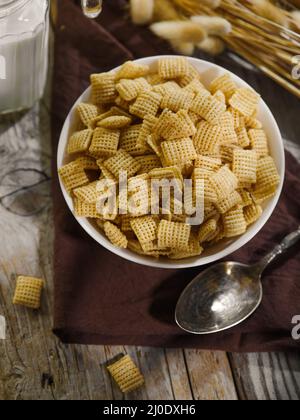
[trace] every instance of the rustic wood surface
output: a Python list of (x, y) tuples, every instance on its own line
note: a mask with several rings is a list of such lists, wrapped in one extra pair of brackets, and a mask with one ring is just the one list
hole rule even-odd
[[(52, 252), (53, 234), (50, 186), (50, 163), (51, 155), (49, 126), (51, 74), (44, 99), (27, 113), (0, 118), (0, 227), (1, 237), (0, 260), (0, 316), (4, 316), (7, 324), (5, 341), (0, 339), (0, 400), (17, 399), (44, 399), (48, 400), (79, 399), (95, 399), (108, 400), (117, 399), (153, 400), (205, 399), (209, 400), (288, 399), (298, 400), (300, 396), (300, 359), (298, 354), (254, 354), (244, 355), (177, 349), (160, 349), (133, 347), (87, 346), (64, 345), (51, 333), (53, 288), (52, 277)], [(244, 70), (244, 76), (264, 95), (275, 114), (285, 137), (291, 140), (285, 144), (300, 160), (298, 132), (299, 101), (280, 89), (274, 91), (274, 84), (252, 71)], [(128, 352), (140, 367), (146, 378), (146, 386), (124, 398), (110, 378), (105, 367), (105, 362), (121, 352)], [(11, 305), (16, 278), (18, 273), (45, 277), (47, 284), (40, 311), (33, 311)], [(222, 64), (229, 68), (229, 62), (227, 57)], [(39, 208), (41, 202), (44, 209)]]

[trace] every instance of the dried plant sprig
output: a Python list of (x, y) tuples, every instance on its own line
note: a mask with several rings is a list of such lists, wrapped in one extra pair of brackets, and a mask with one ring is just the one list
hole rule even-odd
[(199, 24), (207, 33), (208, 35), (221, 36), (227, 35), (232, 31), (232, 27), (231, 23), (227, 20), (221, 17), (217, 17), (203, 16), (196, 15), (191, 17), (192, 22)]
[(171, 41), (176, 41), (186, 43), (186, 42), (195, 44), (199, 43), (205, 39), (207, 35), (204, 29), (199, 25), (193, 22), (189, 21), (161, 21), (163, 22), (158, 22), (151, 25), (150, 28), (156, 35), (164, 39)]

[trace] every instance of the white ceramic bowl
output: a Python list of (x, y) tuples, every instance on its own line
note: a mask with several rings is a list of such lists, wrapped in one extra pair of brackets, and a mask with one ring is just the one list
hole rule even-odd
[[(167, 260), (169, 259), (156, 260), (152, 258), (138, 255), (128, 250), (120, 249), (111, 244), (105, 236), (86, 218), (79, 218), (74, 216), (85, 231), (101, 245), (117, 255), (133, 262), (148, 266), (163, 268), (183, 268), (199, 266), (215, 262), (227, 256), (236, 251), (248, 243), (264, 226), (272, 214), (278, 202), (282, 190), (285, 171), (285, 159), (283, 141), (277, 124), (270, 110), (262, 99), (259, 105), (259, 113), (258, 117), (263, 124), (269, 138), (270, 152), (274, 159), (280, 175), (280, 183), (276, 195), (264, 205), (263, 213), (259, 220), (250, 227), (245, 234), (231, 240), (226, 240), (221, 242), (205, 251), (201, 256), (179, 261)], [(89, 101), (91, 92), (89, 87), (80, 97), (71, 110), (66, 120), (60, 136), (57, 160), (58, 168), (62, 166), (66, 161), (66, 149), (69, 136), (74, 130), (74, 126), (77, 120), (75, 109), (76, 105), (80, 103)], [(223, 68), (209, 62), (193, 58), (188, 58), (191, 64), (195, 66), (201, 75), (201, 79), (207, 87), (213, 79), (227, 72), (231, 74), (232, 78), (237, 85), (241, 87), (249, 87), (249, 85), (234, 74)], [(154, 68), (159, 57), (149, 57), (137, 60), (136, 62), (149, 65)], [(64, 188), (63, 184), (61, 184), (62, 191), (66, 201), (72, 213), (74, 214), (72, 200)]]

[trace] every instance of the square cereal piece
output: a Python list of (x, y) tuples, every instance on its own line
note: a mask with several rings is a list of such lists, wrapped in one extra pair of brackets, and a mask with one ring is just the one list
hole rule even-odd
[(81, 156), (75, 160), (76, 164), (78, 164), (83, 170), (98, 171), (99, 169), (99, 168), (96, 161), (93, 157), (87, 156)]
[(130, 106), (130, 110), (131, 114), (135, 115), (143, 119), (148, 115), (156, 116), (157, 112), (158, 112), (162, 97), (160, 94), (153, 92), (145, 92), (140, 95), (137, 98), (133, 105)]
[(141, 155), (145, 153), (147, 149), (145, 151), (145, 146), (138, 147), (138, 141), (142, 127), (142, 124), (135, 124), (123, 130), (121, 134), (119, 147), (127, 152), (133, 156)]
[(256, 152), (252, 150), (235, 149), (233, 152), (233, 156), (232, 169), (233, 173), (235, 174), (239, 181), (239, 183), (247, 183), (252, 184), (256, 183), (257, 175), (257, 163), (258, 161)]
[(257, 169), (257, 182), (253, 190), (253, 197), (257, 204), (259, 204), (274, 195), (277, 189), (280, 182), (280, 179), (277, 168), (274, 161), (272, 157), (268, 156), (258, 160)]
[(151, 155), (142, 156), (138, 156), (135, 158), (138, 163), (140, 164), (141, 168), (139, 172), (140, 174), (147, 173), (156, 168), (160, 168), (162, 166), (160, 158), (157, 155), (153, 154), (149, 154)]
[(234, 119), (231, 113), (227, 111), (225, 113), (221, 115), (219, 122), (220, 126), (222, 130), (222, 144), (238, 144), (238, 138), (235, 130), (234, 123)]
[(117, 80), (124, 79), (134, 79), (146, 76), (149, 72), (149, 66), (136, 63), (135, 63), (131, 61), (126, 61), (117, 72), (115, 75), (115, 79)]
[(217, 202), (215, 205), (216, 205), (216, 207), (221, 214), (225, 214), (226, 213), (234, 207), (238, 205), (242, 204), (242, 198), (238, 192), (237, 191), (233, 191), (232, 193), (222, 200)]
[(94, 104), (98, 105), (110, 103), (114, 102), (117, 96), (117, 92), (115, 86), (115, 77), (113, 73), (102, 73), (100, 74), (92, 74), (90, 77), (91, 81), (92, 93), (92, 100)]
[(83, 201), (79, 200), (78, 198), (74, 198), (74, 212), (77, 217), (82, 217), (98, 219), (96, 218), (102, 218), (100, 214), (98, 212), (96, 203), (90, 203)]
[(98, 196), (97, 191), (97, 185), (98, 181), (95, 181), (85, 186), (74, 189), (73, 192), (74, 196), (80, 200), (81, 201), (88, 203), (96, 203), (97, 201)]
[(195, 149), (194, 144), (191, 138), (182, 138), (184, 139), (179, 139), (162, 142), (161, 145), (163, 156), (167, 165), (170, 166), (177, 164), (181, 164), (190, 161), (188, 160), (193, 160), (197, 157), (197, 153)]
[(213, 189), (216, 193), (219, 201), (220, 201), (228, 197), (233, 191), (237, 189), (238, 185), (238, 179), (234, 173), (226, 166), (224, 166), (211, 176), (210, 181), (211, 185)]
[(238, 206), (232, 209), (223, 216), (223, 221), (225, 233), (225, 237), (228, 238), (236, 237), (245, 233), (247, 229), (247, 224), (244, 215), (243, 208), (242, 206)]
[(97, 123), (97, 126), (103, 128), (115, 130), (113, 129), (121, 129), (126, 127), (130, 125), (132, 121), (133, 120), (129, 117), (123, 116), (111, 116), (104, 119)]
[(127, 393), (132, 391), (140, 387), (144, 384), (144, 378), (138, 368), (132, 360), (130, 356), (126, 355), (116, 362), (112, 364), (107, 366), (107, 368), (110, 374), (123, 393)]
[(222, 128), (216, 125), (212, 125), (205, 121), (203, 121), (198, 124), (198, 128), (196, 133), (193, 137), (193, 141), (197, 152), (202, 155), (212, 155), (218, 153), (222, 138)]
[(248, 135), (250, 140), (251, 148), (256, 151), (258, 158), (264, 157), (268, 155), (269, 153), (268, 140), (265, 131), (261, 129), (251, 129), (248, 131)]
[(219, 101), (224, 104), (226, 104), (226, 98), (224, 93), (220, 90), (217, 91), (212, 95), (214, 99), (215, 99)]
[(259, 103), (260, 97), (253, 89), (247, 88), (239, 88), (233, 95), (229, 100), (230, 106), (235, 109), (241, 114), (245, 117), (250, 117), (255, 112), (257, 108)]
[(127, 249), (128, 242), (126, 237), (119, 228), (112, 223), (108, 221), (107, 220), (104, 224), (104, 232), (105, 234), (112, 244), (119, 248)]
[(83, 168), (77, 161), (74, 161), (61, 167), (58, 171), (61, 180), (65, 187), (69, 194), (74, 189), (81, 186), (85, 185), (89, 183), (89, 180)]
[(140, 94), (144, 92), (152, 90), (152, 88), (145, 78), (138, 78), (133, 80), (129, 79), (122, 79), (116, 86), (116, 88), (121, 98), (128, 102), (135, 100), (138, 96)]
[(247, 225), (248, 226), (256, 222), (261, 216), (263, 212), (263, 210), (261, 206), (253, 203), (251, 205), (244, 207), (244, 215)]
[(190, 110), (201, 116), (205, 120), (212, 124), (219, 124), (220, 119), (222, 115), (226, 112), (226, 105), (217, 100), (210, 95), (209, 92), (203, 89), (195, 98), (192, 103)]
[(180, 86), (174, 81), (169, 81), (157, 85), (153, 87), (153, 91), (162, 95), (163, 96), (169, 92), (175, 91), (177, 90), (181, 90)]
[(211, 219), (209, 219), (202, 224), (199, 229), (198, 234), (198, 239), (199, 243), (203, 243), (208, 241), (211, 239), (212, 235), (214, 235), (217, 230), (217, 220), (213, 218)]
[(189, 64), (187, 59), (183, 57), (178, 57), (174, 58), (165, 58), (159, 59), (158, 64), (158, 73), (161, 78), (166, 79), (173, 79), (182, 78), (188, 74), (190, 69)]
[(188, 246), (191, 230), (191, 226), (184, 223), (173, 222), (164, 220), (161, 220), (159, 224), (158, 231), (158, 246), (162, 248), (174, 248), (178, 250), (185, 250)]
[(227, 103), (237, 89), (236, 85), (233, 81), (230, 75), (230, 74), (227, 73), (223, 75), (218, 77), (214, 80), (212, 82), (210, 86), (210, 90), (212, 94), (214, 94), (218, 91), (220, 91), (224, 93)]
[(246, 148), (250, 146), (250, 139), (248, 135), (247, 129), (245, 127), (241, 126), (242, 127), (236, 128), (236, 132), (238, 141), (238, 145), (243, 148)]
[(234, 150), (238, 149), (242, 149), (238, 146), (233, 144), (229, 144), (225, 145), (221, 145), (220, 150), (220, 156), (223, 163), (224, 164), (232, 164)]
[(191, 234), (187, 248), (184, 250), (180, 250), (174, 249), (168, 254), (168, 258), (176, 260), (185, 259), (201, 255), (204, 249), (201, 247), (196, 235), (192, 234)]
[(148, 137), (152, 132), (154, 127), (157, 122), (157, 118), (151, 115), (146, 115), (144, 119), (141, 127), (139, 133), (136, 144), (137, 149), (151, 152), (151, 149), (147, 143), (147, 139)]
[(82, 130), (74, 133), (70, 138), (68, 143), (67, 152), (69, 154), (73, 154), (78, 153), (85, 152), (89, 149), (93, 135), (93, 130), (89, 129), (85, 129), (87, 130)]
[(139, 163), (128, 153), (125, 150), (119, 149), (115, 155), (104, 162), (104, 165), (108, 171), (114, 175), (114, 177), (118, 178), (121, 171), (127, 172), (127, 177), (129, 178), (134, 175), (139, 171), (141, 167)]
[(221, 159), (202, 155), (198, 155), (195, 161), (194, 167), (197, 168), (201, 168), (201, 169), (213, 172), (217, 171), (222, 166), (222, 162)]
[(116, 153), (118, 149), (120, 134), (120, 130), (112, 130), (104, 128), (99, 127), (94, 130), (93, 138), (89, 150), (94, 156), (103, 157), (110, 156)]
[(179, 78), (178, 82), (181, 87), (183, 88), (190, 84), (192, 82), (196, 80), (200, 82), (200, 75), (198, 71), (194, 66), (189, 63), (188, 64), (188, 71), (183, 77)]
[(44, 286), (44, 282), (42, 279), (38, 278), (23, 276), (18, 276), (17, 279), (15, 292), (13, 300), (13, 305), (20, 305), (28, 307), (34, 309), (38, 309), (40, 306), (41, 293)]
[(182, 89), (178, 89), (176, 90), (168, 91), (162, 98), (161, 103), (160, 105), (162, 109), (168, 109), (172, 111), (177, 112), (181, 110), (189, 110), (193, 101), (195, 94), (190, 92)]
[(132, 230), (133, 230), (142, 247), (143, 247), (143, 244), (146, 244), (156, 240), (157, 238), (157, 231), (158, 227), (156, 218), (152, 216), (145, 216), (141, 217), (133, 218), (130, 223), (131, 223)]
[(187, 85), (182, 89), (184, 90), (192, 93), (195, 95), (202, 92), (205, 88), (204, 86), (199, 79), (194, 79)]
[(93, 121), (97, 117), (99, 113), (99, 109), (96, 105), (88, 103), (80, 103), (77, 107), (77, 111), (80, 118), (80, 119), (85, 126), (90, 128)]

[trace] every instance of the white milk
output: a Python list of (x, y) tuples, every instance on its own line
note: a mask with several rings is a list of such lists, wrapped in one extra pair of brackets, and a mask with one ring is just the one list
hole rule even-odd
[(42, 96), (46, 79), (48, 60), (48, 0), (0, 0), (0, 113), (2, 113), (29, 108)]

